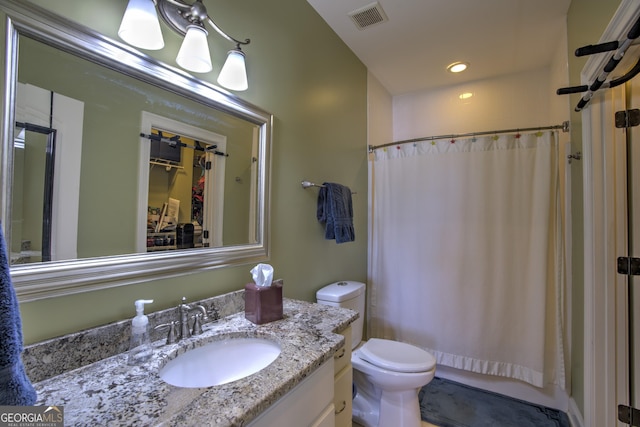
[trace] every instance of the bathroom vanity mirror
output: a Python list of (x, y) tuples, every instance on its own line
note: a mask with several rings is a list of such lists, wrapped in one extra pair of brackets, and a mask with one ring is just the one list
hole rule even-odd
[(0, 8), (4, 15), (6, 56), (2, 126), (2, 184), (1, 192), (2, 224), (11, 258), (11, 272), (19, 299), (25, 301), (169, 277), (238, 263), (259, 262), (268, 258), (268, 209), (269, 161), (272, 115), (184, 72), (157, 61), (136, 50), (40, 8), (10, 0), (2, 0)]

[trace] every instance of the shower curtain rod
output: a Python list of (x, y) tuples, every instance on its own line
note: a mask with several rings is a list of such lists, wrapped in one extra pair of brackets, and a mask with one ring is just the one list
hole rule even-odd
[(464, 137), (470, 137), (484, 135), (491, 135), (501, 133), (526, 132), (529, 131), (555, 130), (560, 129), (564, 132), (569, 132), (570, 128), (570, 122), (565, 120), (562, 124), (549, 126), (540, 127), (522, 128), (498, 130), (490, 131), (476, 132), (461, 134), (454, 134), (424, 137), (399, 141), (375, 146), (369, 145), (369, 152), (373, 152), (376, 149), (408, 143), (442, 139), (454, 139)]

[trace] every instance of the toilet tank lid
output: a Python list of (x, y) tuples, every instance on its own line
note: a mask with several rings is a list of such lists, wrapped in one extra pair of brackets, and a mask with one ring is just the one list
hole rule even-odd
[(354, 298), (362, 294), (365, 289), (365, 284), (360, 282), (350, 281), (339, 281), (326, 286), (317, 291), (316, 296), (317, 300), (319, 301), (340, 302)]

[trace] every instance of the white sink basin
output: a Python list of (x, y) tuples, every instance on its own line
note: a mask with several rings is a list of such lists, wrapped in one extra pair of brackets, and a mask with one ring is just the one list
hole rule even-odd
[(188, 351), (167, 363), (159, 372), (160, 377), (169, 384), (180, 387), (192, 388), (207, 387), (228, 383), (246, 377), (263, 369), (269, 365), (277, 358), (281, 351), (280, 345), (267, 339), (257, 338), (230, 338), (220, 341), (216, 341)]

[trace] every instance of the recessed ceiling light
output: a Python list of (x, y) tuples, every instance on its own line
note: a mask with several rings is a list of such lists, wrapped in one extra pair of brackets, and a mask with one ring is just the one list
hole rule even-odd
[(463, 71), (467, 69), (469, 64), (464, 62), (457, 62), (450, 64), (447, 68), (448, 71), (452, 73), (458, 73)]
[(465, 100), (470, 98), (473, 97), (473, 93), (469, 92), (466, 92), (461, 94), (460, 93), (459, 97), (461, 100)]

